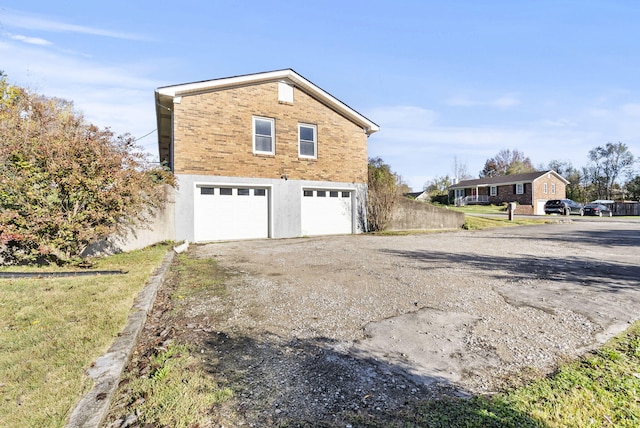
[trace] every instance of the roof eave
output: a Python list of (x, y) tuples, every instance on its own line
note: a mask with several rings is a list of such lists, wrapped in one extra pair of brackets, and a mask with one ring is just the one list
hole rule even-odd
[(156, 100), (164, 106), (169, 100), (177, 97), (233, 87), (248, 84), (254, 84), (272, 81), (288, 80), (323, 103), (346, 117), (363, 128), (364, 131), (368, 136), (380, 130), (379, 126), (344, 103), (306, 79), (291, 69), (284, 69), (275, 71), (217, 79), (162, 87), (156, 89)]

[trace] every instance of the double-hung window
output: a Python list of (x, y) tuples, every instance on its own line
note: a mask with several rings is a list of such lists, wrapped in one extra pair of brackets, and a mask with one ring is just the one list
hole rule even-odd
[(268, 154), (272, 155), (275, 154), (275, 122), (273, 118), (253, 117), (253, 152), (257, 154)]
[(515, 193), (518, 195), (524, 194), (524, 185), (523, 183), (519, 183), (515, 185)]
[(497, 194), (497, 186), (490, 186), (490, 196), (496, 196)]
[(298, 124), (299, 138), (299, 157), (304, 158), (317, 158), (317, 128), (315, 125), (305, 124)]

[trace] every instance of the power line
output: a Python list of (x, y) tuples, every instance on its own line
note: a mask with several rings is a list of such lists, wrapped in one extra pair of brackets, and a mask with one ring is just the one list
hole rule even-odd
[(150, 135), (154, 132), (156, 132), (157, 129), (155, 129), (146, 134), (138, 138), (134, 139), (134, 142), (136, 142)]

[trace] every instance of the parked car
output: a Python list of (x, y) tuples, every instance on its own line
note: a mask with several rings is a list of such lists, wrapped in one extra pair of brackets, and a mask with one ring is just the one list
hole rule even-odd
[(553, 214), (568, 215), (573, 214), (582, 216), (584, 213), (582, 205), (572, 200), (568, 199), (563, 199), (559, 200), (550, 200), (546, 202), (544, 208), (545, 214)]
[(584, 209), (584, 215), (598, 216), (603, 217), (601, 216), (606, 216), (611, 217), (612, 213), (611, 209), (604, 205), (595, 203), (590, 203), (586, 205), (585, 204)]

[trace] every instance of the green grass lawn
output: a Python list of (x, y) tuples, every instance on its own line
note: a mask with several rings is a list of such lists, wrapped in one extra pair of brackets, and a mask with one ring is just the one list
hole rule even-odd
[(509, 392), (491, 397), (475, 397), (471, 399), (449, 399), (429, 402), (421, 406), (407, 419), (413, 422), (403, 426), (426, 427), (474, 428), (493, 427), (626, 427), (630, 428), (640, 426), (640, 322), (636, 322), (627, 331), (613, 339), (599, 349), (579, 360), (562, 366), (554, 375)]
[[(103, 354), (124, 326), (134, 300), (166, 253), (168, 246), (155, 246), (143, 250), (97, 259), (96, 270), (124, 270), (128, 274), (58, 278), (16, 279), (0, 279), (0, 391), (2, 398), (0, 405), (0, 427), (62, 427), (75, 404), (92, 385), (84, 372), (96, 358)], [(64, 268), (46, 267), (46, 271), (69, 270)], [(12, 269), (39, 272), (37, 268)]]
[(465, 222), (463, 228), (467, 230), (478, 230), (496, 227), (518, 226), (529, 225), (544, 224), (548, 222), (548, 219), (540, 219), (522, 218), (514, 217), (514, 220), (509, 220), (505, 217), (485, 217), (473, 215), (465, 215)]
[(453, 211), (462, 212), (468, 214), (502, 214), (507, 215), (506, 205), (475, 205), (459, 206), (450, 205), (446, 207)]

